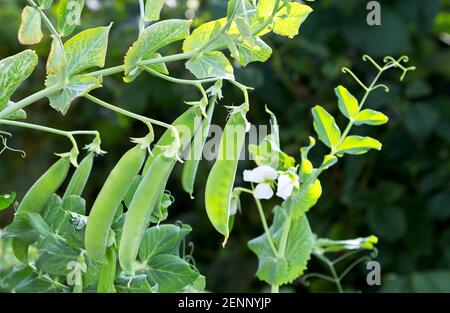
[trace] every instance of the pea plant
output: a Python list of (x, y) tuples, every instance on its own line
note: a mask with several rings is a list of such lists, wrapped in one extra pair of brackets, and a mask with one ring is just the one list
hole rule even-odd
[[(125, 54), (123, 64), (105, 68), (109, 32), (114, 30), (112, 24), (84, 30), (72, 35), (80, 24), (84, 0), (27, 0), (17, 38), (24, 45), (37, 45), (43, 40), (45, 28), (52, 41), (46, 65), (45, 89), (16, 102), (10, 99), (40, 62), (34, 50), (27, 50), (0, 61), (0, 126), (1, 152), (20, 151), (9, 146), (8, 140), (13, 135), (3, 127), (19, 127), (66, 137), (71, 145), (69, 151), (56, 153), (58, 159), (33, 185), (18, 203), (14, 191), (0, 197), (0, 209), (15, 207), (14, 221), (0, 233), (0, 275), (0, 288), (14, 292), (92, 292), (107, 293), (204, 291), (207, 279), (198, 270), (186, 239), (193, 228), (180, 222), (170, 224), (165, 222), (174, 198), (165, 188), (176, 162), (184, 163), (181, 183), (186, 192), (193, 195), (196, 176), (216, 106), (222, 98), (222, 84), (228, 83), (242, 91), (242, 104), (225, 107), (230, 111), (219, 145), (217, 157), (206, 182), (205, 193), (205, 210), (212, 225), (224, 238), (224, 248), (231, 233), (237, 213), (241, 211), (240, 198), (247, 193), (255, 199), (264, 233), (247, 244), (260, 261), (256, 277), (270, 285), (273, 293), (302, 276), (312, 255), (327, 265), (328, 274), (308, 273), (303, 278), (317, 277), (331, 281), (342, 292), (341, 280), (357, 264), (371, 256), (360, 257), (338, 275), (335, 265), (363, 251), (376, 252), (377, 237), (371, 236), (348, 240), (319, 239), (311, 230), (306, 213), (317, 203), (322, 191), (319, 176), (346, 154), (363, 154), (372, 149), (381, 150), (381, 143), (374, 138), (352, 135), (353, 126), (385, 124), (389, 119), (383, 113), (363, 108), (368, 97), (375, 89), (388, 87), (377, 82), (385, 71), (396, 67), (402, 71), (402, 78), (414, 67), (406, 67), (407, 58), (386, 57), (381, 65), (368, 56), (362, 58), (374, 66), (378, 73), (368, 87), (349, 68), (344, 68), (364, 90), (364, 97), (359, 101), (342, 85), (335, 89), (339, 109), (349, 122), (342, 132), (331, 115), (320, 105), (313, 107), (314, 128), (320, 141), (330, 149), (316, 168), (307, 157), (317, 140), (310, 136), (309, 145), (300, 149), (300, 162), (281, 150), (279, 126), (275, 115), (266, 107), (272, 130), (259, 144), (249, 144), (248, 149), (257, 167), (243, 172), (244, 181), (249, 182), (249, 187), (235, 187), (238, 165), (250, 124), (246, 116), (250, 107), (249, 87), (235, 80), (233, 65), (243, 67), (252, 62), (266, 62), (273, 51), (261, 38), (269, 32), (293, 39), (312, 10), (306, 4), (287, 0), (229, 0), (225, 17), (202, 24), (191, 32), (191, 20), (173, 19), (159, 21), (165, 0), (139, 0), (140, 15), (137, 39)], [(68, 114), (72, 102), (80, 97), (109, 110), (142, 123), (146, 136), (131, 139), (133, 147), (122, 156), (110, 173), (92, 205), (87, 204), (83, 196), (96, 157), (104, 155), (101, 145), (101, 134), (95, 130), (68, 131), (26, 122), (30, 105), (47, 98), (52, 108), (64, 115)], [(199, 99), (186, 99), (187, 110), (171, 124), (134, 113), (99, 99), (94, 94), (108, 76), (122, 73), (124, 83), (131, 83), (140, 75), (151, 75), (172, 83), (190, 85), (199, 91)], [(184, 62), (193, 79), (180, 79), (170, 75), (167, 63)], [(281, 199), (268, 218), (262, 201), (274, 197), (274, 192)], [(86, 154), (79, 164), (80, 151), (76, 139), (80, 136), (91, 136), (92, 142), (84, 147)], [(182, 51), (172, 55), (162, 55), (162, 48), (182, 40)], [(166, 128), (165, 133), (155, 142), (154, 126)], [(68, 183), (64, 192), (58, 193), (67, 179)]]

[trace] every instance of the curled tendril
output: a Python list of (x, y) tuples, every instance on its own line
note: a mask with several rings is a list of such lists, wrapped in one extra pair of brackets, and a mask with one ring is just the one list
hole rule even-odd
[(382, 67), (380, 66), (379, 65), (375, 60), (368, 55), (363, 55), (362, 59), (364, 60), (362, 61), (369, 62), (373, 65), (380, 71), (382, 70)]
[(386, 93), (389, 93), (390, 90), (388, 86), (384, 84), (380, 84), (376, 85), (370, 90), (373, 91), (379, 88), (383, 88)]
[(8, 142), (8, 138), (3, 135), (5, 135), (11, 137), (12, 137), (12, 134), (5, 132), (2, 131), (0, 136), (1, 146), (2, 146), (0, 149), (0, 155), (4, 153), (6, 151), (10, 151), (15, 152), (21, 154), (22, 159), (23, 158), (26, 158), (26, 152), (23, 150), (11, 148), (7, 143)]
[(347, 67), (343, 67), (341, 70), (343, 73), (348, 74), (366, 91), (370, 90), (369, 89), (352, 71), (348, 68)]
[(415, 70), (417, 68), (414, 66), (406, 67), (401, 64), (402, 62), (405, 63), (409, 62), (409, 57), (407, 56), (402, 56), (397, 59), (398, 60), (395, 59), (391, 56), (386, 56), (383, 60), (385, 63), (385, 68), (392, 66), (399, 68), (402, 70), (402, 74), (400, 77), (400, 81), (403, 81), (407, 73), (407, 72)]
[(371, 256), (364, 256), (359, 258), (353, 262), (343, 271), (341, 273), (339, 277), (339, 281), (340, 281), (354, 268), (359, 264), (365, 261), (369, 262), (370, 261), (372, 260)]
[(314, 273), (309, 273), (301, 277), (300, 281), (305, 287), (309, 287), (310, 285), (310, 280), (313, 278), (317, 278), (322, 279), (328, 281), (332, 283), (336, 283), (335, 279), (329, 276), (320, 273), (312, 272)]

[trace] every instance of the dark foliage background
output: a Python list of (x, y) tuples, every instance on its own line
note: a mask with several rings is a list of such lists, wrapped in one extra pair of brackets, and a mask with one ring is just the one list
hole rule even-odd
[[(384, 145), (382, 152), (373, 152), (361, 157), (347, 157), (321, 178), (325, 192), (318, 204), (309, 214), (313, 230), (320, 236), (341, 239), (376, 234), (380, 239), (378, 260), (381, 264), (383, 276), (381, 289), (365, 285), (366, 269), (362, 266), (352, 272), (343, 282), (345, 290), (382, 291), (450, 291), (450, 0), (408, 0), (380, 1), (382, 10), (382, 25), (369, 27), (366, 22), (366, 0), (322, 0), (310, 3), (315, 10), (301, 29), (301, 35), (293, 40), (272, 36), (265, 38), (275, 50), (268, 64), (255, 63), (237, 71), (238, 79), (256, 88), (251, 94), (252, 108), (248, 119), (254, 124), (266, 124), (269, 118), (264, 112), (264, 104), (268, 104), (279, 118), (283, 150), (298, 158), (298, 148), (306, 144), (308, 136), (313, 133), (310, 109), (320, 103), (333, 113), (338, 113), (333, 88), (342, 83), (360, 97), (361, 91), (355, 83), (340, 71), (342, 66), (350, 67), (367, 82), (373, 78), (374, 68), (360, 60), (363, 54), (369, 54), (381, 62), (383, 56), (407, 54), (417, 69), (402, 83), (398, 82), (399, 72), (391, 71), (383, 79), (391, 88), (390, 93), (376, 92), (369, 100), (369, 105), (390, 115), (389, 125), (360, 131), (381, 139)], [(192, 240), (195, 244), (194, 255), (201, 270), (208, 277), (208, 289), (215, 291), (261, 291), (264, 285), (255, 280), (256, 259), (246, 247), (246, 242), (262, 232), (256, 209), (250, 199), (244, 198), (242, 214), (237, 220), (233, 234), (225, 250), (220, 247), (220, 238), (209, 223), (203, 208), (203, 188), (211, 163), (203, 162), (200, 167), (195, 200), (183, 193), (180, 185), (181, 165), (177, 167), (168, 188), (177, 199), (170, 212), (171, 220), (180, 220), (193, 226)], [(144, 126), (100, 108), (84, 100), (78, 100), (64, 118), (51, 109), (46, 101), (38, 102), (29, 109), (29, 121), (63, 129), (97, 129), (103, 134), (104, 148), (110, 153), (95, 162), (95, 169), (85, 195), (90, 204), (116, 161), (131, 145), (128, 138), (146, 134)], [(193, 88), (175, 85), (144, 74), (132, 84), (123, 83), (120, 74), (104, 79), (104, 88), (93, 93), (99, 97), (132, 111), (169, 122), (174, 120), (185, 108), (183, 101), (199, 98)], [(17, 191), (19, 199), (55, 158), (52, 152), (62, 152), (70, 148), (65, 140), (50, 135), (14, 128), (14, 137), (9, 143), (28, 152), (25, 160), (13, 152), (0, 155), (0, 193)], [(138, 7), (135, 0), (117, 1), (96, 1), (100, 6), (99, 10), (86, 9), (83, 15), (83, 27), (87, 28), (115, 22), (111, 35), (107, 66), (120, 65), (124, 54), (137, 35)], [(25, 1), (0, 0), (0, 59), (26, 49), (17, 40), (20, 13)], [(50, 43), (48, 39), (34, 48), (41, 57), (38, 69), (13, 97), (15, 101), (43, 88), (44, 70)], [(225, 15), (226, 0), (204, 0), (195, 14), (195, 24)], [(312, 280), (308, 289), (298, 282), (294, 284), (298, 291), (335, 291), (334, 286), (326, 282)], [(182, 18), (186, 13), (188, 1), (178, 0), (177, 7), (164, 9), (164, 18)], [(241, 94), (227, 84), (223, 105), (240, 104)], [(170, 64), (171, 73), (178, 77), (189, 77), (182, 63)], [(13, 218), (11, 209), (0, 214), (0, 227), (5, 225)], [(215, 123), (223, 124), (227, 110), (218, 108)], [(314, 259), (309, 265), (312, 271), (324, 271)], [(241, 169), (253, 167), (251, 163), (242, 162)]]

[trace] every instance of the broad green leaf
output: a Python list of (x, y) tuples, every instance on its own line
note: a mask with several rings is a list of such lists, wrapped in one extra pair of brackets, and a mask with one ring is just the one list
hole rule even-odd
[(338, 97), (338, 105), (340, 110), (348, 119), (352, 119), (355, 118), (355, 115), (358, 114), (359, 106), (357, 99), (344, 87), (340, 85), (336, 88), (335, 89), (336, 96)]
[(27, 6), (22, 10), (21, 24), (19, 29), (18, 36), (19, 42), (23, 45), (33, 45), (38, 43), (43, 39), (43, 34), (41, 28), (41, 16), (38, 10), (33, 7)]
[(63, 210), (67, 212), (71, 212), (76, 213), (82, 215), (86, 214), (86, 204), (84, 199), (77, 195), (72, 195), (66, 197), (63, 202)]
[(25, 212), (20, 212), (16, 213), (15, 218), (22, 218), (28, 223), (29, 227), (30, 227), (40, 235), (44, 237), (51, 235), (53, 231), (39, 213), (31, 212), (23, 211)]
[(335, 120), (332, 115), (331, 115), (321, 106), (317, 105), (312, 109), (312, 113), (314, 118), (314, 126), (315, 130), (318, 135), (320, 140), (327, 146), (330, 148), (334, 148), (337, 143), (339, 142), (341, 134), (340, 130), (335, 122)]
[(122, 293), (154, 293), (158, 291), (157, 286), (151, 286), (147, 279), (147, 275), (142, 274), (131, 277), (121, 276), (115, 281), (115, 285), (117, 292)]
[(188, 20), (181, 20), (173, 19), (159, 22), (147, 27), (128, 51), (125, 57), (124, 64), (125, 74), (128, 75), (132, 71), (138, 67), (138, 61), (149, 59), (157, 50), (173, 42), (182, 40), (189, 35), (189, 29), (192, 21)]
[(370, 125), (381, 125), (387, 123), (389, 119), (387, 116), (380, 112), (374, 110), (368, 109), (364, 109), (356, 115), (354, 123), (356, 124), (354, 125), (361, 125), (365, 124)]
[(243, 66), (247, 66), (249, 63), (258, 61), (259, 62), (266, 62), (270, 57), (272, 53), (271, 47), (266, 44), (263, 40), (258, 37), (253, 41), (243, 40), (237, 43), (236, 44), (238, 55), (238, 62)]
[(12, 95), (25, 79), (29, 77), (38, 63), (38, 58), (35, 52), (31, 50), (25, 50), (25, 51), (4, 59), (0, 61), (0, 112), (7, 105)]
[(8, 272), (0, 281), (0, 287), (5, 290), (13, 291), (14, 289), (24, 281), (31, 278), (33, 276), (33, 272), (32, 268), (27, 265), (21, 265), (23, 264), (15, 266), (10, 272)]
[(66, 214), (63, 209), (63, 204), (62, 200), (57, 194), (53, 194), (41, 213), (44, 219), (47, 223), (53, 230), (56, 234), (60, 228), (67, 219)]
[(180, 227), (176, 225), (162, 225), (149, 228), (145, 233), (140, 246), (139, 253), (139, 259), (143, 262), (148, 263), (153, 258), (161, 254), (173, 254), (178, 255), (179, 246), (182, 240), (192, 231), (191, 227), (187, 225), (183, 225)]
[[(259, 262), (258, 266), (257, 277), (271, 285), (281, 285), (289, 283), (303, 274), (307, 267), (307, 263), (310, 258), (314, 244), (314, 239), (306, 215), (292, 220), (286, 246), (284, 257), (276, 256), (270, 247), (266, 233), (252, 240), (248, 243), (250, 250), (256, 254)], [(276, 206), (274, 220), (270, 230), (275, 246), (279, 246), (280, 242), (280, 238), (283, 231), (283, 227), (287, 218), (285, 210), (279, 206)]]
[(299, 29), (301, 25), (312, 11), (311, 7), (295, 2), (289, 2), (285, 7), (278, 11), (275, 17), (273, 29), (274, 33), (291, 38), (295, 36), (299, 33)]
[(146, 22), (150, 22), (159, 20), (160, 18), (160, 13), (162, 9), (165, 2), (165, 0), (147, 0), (145, 4), (145, 18)]
[(51, 235), (44, 239), (40, 247), (41, 254), (38, 258), (35, 263), (37, 269), (45, 273), (56, 275), (66, 275), (71, 271), (67, 267), (68, 262), (76, 261), (79, 255), (78, 251), (74, 249), (69, 247), (60, 241), (53, 235)]
[(382, 144), (377, 140), (370, 137), (353, 136), (349, 136), (337, 147), (336, 152), (338, 155), (347, 154), (351, 154), (356, 155), (363, 154), (367, 152), (371, 149), (381, 150)]
[[(54, 75), (60, 73), (64, 68), (67, 62), (67, 59), (65, 55), (64, 47), (59, 39), (54, 35), (52, 35), (52, 39), (53, 37), (51, 48), (47, 62), (46, 69), (47, 75)], [(64, 76), (66, 75), (61, 75)]]
[(322, 189), (320, 181), (317, 179), (306, 188), (300, 189), (297, 193), (302, 193), (299, 196), (295, 193), (283, 203), (283, 207), (289, 214), (293, 214), (294, 218), (302, 217), (311, 208), (316, 204), (322, 193)]
[(53, 0), (38, 0), (39, 5), (41, 8), (45, 10), (46, 9), (50, 8), (53, 3)]
[[(198, 27), (184, 40), (183, 45), (183, 52), (187, 52), (192, 51), (201, 47), (207, 44), (212, 37), (226, 24), (226, 19), (222, 17), (222, 19), (211, 21), (203, 24)], [(208, 46), (205, 51), (207, 52), (209, 51), (218, 50), (225, 45), (224, 39), (219, 38), (215, 42)]]
[(10, 194), (8, 194), (0, 195), (0, 211), (7, 209), (14, 201), (16, 197), (16, 193), (14, 192)]
[(276, 0), (259, 0), (257, 6), (257, 16), (264, 19), (267, 18), (271, 16), (274, 10), (276, 2)]
[(57, 10), (58, 14), (57, 13), (58, 18), (57, 22), (59, 34), (63, 37), (68, 36), (75, 30), (76, 26), (80, 25), (80, 19), (81, 15), (84, 5), (84, 0), (60, 0)]
[(158, 292), (164, 293), (173, 292), (178, 292), (190, 285), (197, 279), (198, 273), (193, 269), (189, 263), (177, 256), (166, 254), (162, 254), (151, 259), (149, 263), (149, 269), (147, 273), (147, 278), (151, 283), (153, 285), (158, 285)]
[(69, 77), (92, 67), (104, 67), (108, 43), (108, 37), (112, 24), (111, 25), (104, 27), (91, 28), (81, 32), (69, 39), (64, 45), (67, 61), (65, 68), (65, 74)]
[[(64, 115), (66, 114), (73, 100), (84, 95), (88, 93), (94, 89), (101, 87), (101, 81), (94, 77), (83, 75), (76, 75), (69, 78), (66, 83), (64, 89), (48, 97), (49, 98), (51, 107), (60, 112)], [(52, 79), (59, 80), (54, 76), (50, 76), (46, 81), (46, 85), (49, 86), (53, 85)]]
[(186, 62), (186, 68), (194, 74), (198, 79), (209, 78), (217, 78), (234, 79), (233, 68), (229, 61), (223, 53), (218, 51), (208, 52), (202, 53), (198, 56), (192, 58)]

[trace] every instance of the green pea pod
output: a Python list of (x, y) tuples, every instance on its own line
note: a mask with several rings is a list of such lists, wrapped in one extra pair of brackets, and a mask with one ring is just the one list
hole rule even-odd
[(88, 257), (100, 261), (105, 261), (109, 232), (116, 212), (129, 189), (135, 176), (137, 175), (141, 168), (145, 158), (146, 150), (137, 145), (124, 154), (111, 172), (96, 199), (89, 215), (85, 236), (85, 245)]
[[(186, 138), (180, 138), (180, 140), (186, 139), (180, 144), (182, 145), (181, 149), (183, 150), (189, 143), (197, 128), (199, 127), (201, 123), (196, 123), (196, 116), (198, 119), (200, 115), (197, 108), (192, 107), (187, 110), (174, 121), (172, 125), (180, 132), (183, 131), (191, 131), (190, 138), (188, 138), (190, 136), (182, 136)], [(147, 173), (156, 157), (163, 151), (163, 147), (171, 144), (173, 139), (172, 133), (169, 128), (161, 137), (152, 150), (152, 153), (147, 160), (143, 172), (143, 176)], [(189, 141), (186, 141), (187, 138)]]
[(134, 275), (134, 270), (133, 266), (136, 259), (141, 241), (153, 210), (165, 189), (168, 179), (176, 161), (174, 158), (168, 158), (160, 153), (152, 163), (152, 165), (143, 178), (134, 196), (126, 215), (121, 237), (119, 251), (119, 259), (121, 267), (127, 274)]
[(111, 248), (107, 250), (106, 257), (107, 263), (103, 264), (100, 270), (98, 286), (97, 287), (97, 293), (117, 293), (115, 288), (114, 283), (116, 272), (116, 259), (117, 255), (115, 247), (111, 247)]
[(188, 160), (186, 160), (183, 168), (182, 177), (182, 185), (185, 191), (190, 194), (191, 198), (193, 198), (193, 193), (195, 180), (199, 164), (210, 128), (212, 117), (214, 112), (215, 104), (215, 98), (210, 102), (207, 114), (207, 118), (203, 119), (202, 126), (196, 133), (190, 148)]
[(64, 181), (68, 173), (70, 166), (70, 161), (68, 157), (60, 159), (55, 163), (37, 180), (24, 197), (17, 210), (17, 212), (31, 212), (40, 213), (53, 194), (57, 191)]
[(86, 185), (92, 170), (94, 157), (94, 153), (89, 153), (83, 160), (79, 165), (72, 177), (68, 185), (64, 194), (63, 199), (69, 196), (74, 195), (81, 196), (82, 193)]
[(205, 205), (208, 216), (212, 224), (218, 232), (225, 236), (224, 245), (229, 237), (230, 202), (240, 154), (245, 141), (246, 125), (246, 121), (240, 112), (233, 113), (228, 121), (221, 139), (217, 160), (211, 170), (207, 180), (205, 194)]

